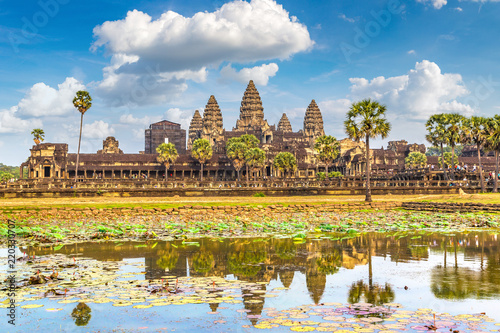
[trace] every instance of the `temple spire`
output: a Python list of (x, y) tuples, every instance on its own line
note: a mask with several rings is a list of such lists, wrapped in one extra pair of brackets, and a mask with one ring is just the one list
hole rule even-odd
[(314, 99), (313, 99), (307, 109), (305, 114), (304, 123), (304, 135), (310, 139), (313, 144), (314, 140), (319, 137), (325, 135), (322, 115), (320, 110)]
[(212, 144), (219, 140), (223, 132), (223, 120), (221, 111), (219, 106), (214, 96), (211, 95), (204, 110), (202, 126), (202, 137), (208, 139)]
[(259, 93), (256, 88), (253, 81), (250, 80), (242, 99), (240, 110), (240, 116), (237, 121), (235, 130), (240, 131), (244, 131), (253, 129), (266, 127), (267, 123), (264, 119), (264, 111)]
[(291, 124), (285, 112), (283, 114), (278, 124), (277, 131), (280, 131), (286, 133), (292, 132), (292, 129)]
[(192, 147), (192, 143), (197, 139), (201, 137), (202, 128), (202, 118), (199, 111), (197, 110), (196, 110), (191, 120), (189, 128), (188, 143), (187, 147), (189, 151)]

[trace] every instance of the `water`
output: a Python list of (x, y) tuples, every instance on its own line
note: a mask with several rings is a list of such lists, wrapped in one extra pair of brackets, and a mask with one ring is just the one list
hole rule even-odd
[[(68, 245), (56, 250), (50, 247), (28, 247), (20, 250), (38, 258), (34, 266), (46, 268), (46, 275), (50, 274), (52, 262), (48, 261), (54, 253), (65, 255), (57, 258), (76, 262), (77, 268), (60, 269), (62, 274), (66, 269), (67, 277), (95, 273), (89, 278), (94, 284), (84, 283), (65, 286), (75, 294), (68, 299), (115, 299), (121, 295), (123, 300), (138, 298), (133, 305), (146, 305), (156, 301), (147, 297), (163, 276), (172, 290), (178, 277), (182, 290), (172, 296), (179, 298), (169, 305), (136, 310), (132, 305), (117, 307), (111, 303), (87, 302), (92, 317), (84, 317), (75, 325), (77, 316), (71, 316), (78, 303), (57, 303), (65, 297), (40, 297), (46, 285), (35, 291), (32, 285), (26, 295), (22, 295), (17, 309), (18, 331), (58, 329), (65, 331), (121, 330), (130, 331), (196, 330), (209, 331), (250, 331), (265, 318), (273, 317), (272, 313), (307, 305), (306, 313), (333, 303), (351, 304), (365, 302), (376, 305), (399, 303), (408, 311), (426, 308), (439, 314), (448, 313), (452, 315), (484, 313), (496, 322), (500, 322), (500, 260), (499, 241), (496, 232), (440, 233), (370, 233), (344, 239), (345, 235), (329, 235), (330, 239), (308, 239), (302, 243), (286, 238), (195, 239), (190, 242), (180, 240), (172, 242), (90, 242)], [(197, 288), (204, 301), (199, 304), (178, 304), (194, 293)], [(34, 269), (27, 264), (19, 263), (20, 271), (26, 268), (26, 276), (33, 275)], [(18, 308), (26, 304), (40, 304), (44, 307), (32, 309)], [(306, 314), (309, 320), (323, 321), (321, 316)], [(290, 331), (290, 327), (279, 326), (272, 330)], [(109, 273), (107, 286), (99, 279)], [(62, 309), (49, 313), (48, 308)], [(486, 327), (467, 327), (476, 330)], [(492, 325), (489, 330), (500, 327)], [(109, 272), (101, 267), (110, 267)], [(221, 297), (232, 298), (227, 301)]]

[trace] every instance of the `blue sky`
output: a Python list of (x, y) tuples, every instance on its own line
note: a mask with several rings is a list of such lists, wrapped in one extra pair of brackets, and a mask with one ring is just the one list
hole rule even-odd
[(351, 103), (370, 96), (387, 105), (387, 116), (394, 127), (387, 140), (375, 142), (381, 146), (390, 140), (406, 139), (410, 142), (425, 143), (425, 121), (432, 113), (447, 112), (490, 116), (500, 112), (500, 45), (496, 39), (500, 34), (500, 2), (484, 0), (435, 0), (281, 1), (266, 0), (230, 1), (99, 1), (49, 0), (17, 2), (0, 0), (0, 162), (16, 166), (26, 159), (33, 143), (30, 133), (33, 128), (42, 127), (46, 134), (46, 142), (68, 142), (70, 153), (77, 150), (79, 115), (70, 102), (77, 90), (87, 89), (93, 97), (93, 107), (85, 114), (82, 152), (96, 152), (108, 135), (116, 136), (125, 152), (144, 151), (144, 131), (151, 122), (163, 119), (180, 122), (186, 131), (195, 109), (202, 111), (210, 96), (214, 94), (222, 110), (225, 128), (230, 130), (238, 119), (240, 102), (249, 79), (254, 80), (263, 100), (265, 116), (272, 125), (286, 112), (295, 131), (301, 129), (305, 110), (312, 99), (316, 100), (323, 114), (326, 133), (341, 139), (345, 137), (342, 124)]

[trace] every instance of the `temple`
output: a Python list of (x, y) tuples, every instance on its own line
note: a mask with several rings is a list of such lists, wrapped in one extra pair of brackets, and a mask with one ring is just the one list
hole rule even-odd
[[(223, 114), (214, 95), (210, 96), (202, 114), (196, 109), (191, 120), (188, 133), (178, 124), (165, 120), (152, 124), (145, 131), (145, 152), (124, 155), (116, 138), (110, 137), (103, 141), (103, 149), (93, 154), (80, 154), (80, 160), (77, 179), (132, 179), (140, 177), (161, 179), (165, 178), (165, 167), (157, 161), (156, 147), (161, 143), (168, 142), (174, 143), (179, 154), (178, 160), (168, 168), (168, 180), (199, 179), (201, 168), (199, 162), (192, 158), (190, 152), (193, 142), (199, 138), (207, 139), (215, 152), (203, 169), (205, 179), (219, 181), (236, 179), (236, 171), (226, 155), (226, 144), (229, 139), (244, 134), (253, 134), (260, 142), (260, 148), (266, 152), (266, 166), (252, 175), (264, 179), (284, 176), (273, 167), (273, 159), (280, 152), (290, 152), (296, 157), (298, 169), (293, 177), (297, 179), (315, 179), (318, 172), (325, 170), (325, 165), (319, 161), (313, 147), (316, 139), (325, 134), (322, 113), (314, 98), (305, 109), (303, 128), (294, 133), (287, 115), (283, 114), (277, 126), (269, 124), (264, 115), (264, 107), (259, 93), (253, 81), (250, 81), (242, 97), (239, 116), (234, 127), (229, 132), (223, 128)], [(21, 166), (22, 171), (27, 169), (28, 179), (70, 179), (75, 177), (76, 161), (76, 154), (68, 152), (68, 145), (63, 143), (44, 143), (33, 146), (30, 157)], [(425, 154), (425, 145), (409, 144), (403, 140), (389, 142), (387, 148), (370, 149), (371, 164), (375, 173), (380, 172), (385, 174), (404, 170), (404, 159), (412, 152), (417, 151)], [(338, 171), (347, 176), (363, 175), (366, 169), (365, 146), (363, 142), (356, 142), (347, 138), (340, 140), (340, 154), (336, 161), (328, 167), (329, 171)], [(433, 157), (428, 160), (430, 164), (438, 164), (437, 157)], [(247, 170), (242, 170), (244, 176)]]

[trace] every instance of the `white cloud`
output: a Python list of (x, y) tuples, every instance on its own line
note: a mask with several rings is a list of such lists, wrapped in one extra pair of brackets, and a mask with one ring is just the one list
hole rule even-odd
[(190, 122), (194, 113), (194, 110), (182, 110), (178, 108), (171, 108), (166, 111), (163, 118), (169, 121), (181, 124), (181, 128), (184, 129), (188, 130), (189, 128)]
[(410, 55), (415, 55), (416, 53), (416, 51), (415, 50), (411, 50), (406, 53)]
[(118, 121), (122, 124), (133, 125), (145, 127), (149, 127), (149, 125), (155, 122), (157, 122), (161, 120), (161, 116), (154, 117), (146, 116), (142, 117), (144, 118), (135, 118), (132, 114), (128, 114), (126, 115), (122, 115)]
[(434, 8), (439, 9), (440, 9), (447, 4), (447, 0), (417, 0), (417, 2), (424, 3), (426, 3), (431, 2)]
[(355, 19), (347, 17), (345, 14), (340, 14), (338, 17), (343, 20), (350, 23), (354, 23), (355, 21)]
[(269, 80), (269, 78), (275, 76), (279, 68), (276, 63), (271, 63), (269, 64), (264, 64), (260, 66), (256, 66), (252, 68), (243, 68), (238, 72), (229, 64), (221, 69), (220, 73), (222, 81), (233, 80), (245, 84), (249, 82), (249, 80), (253, 80), (256, 85), (266, 86)]
[(461, 12), (464, 10), (460, 7), (456, 7), (455, 10), (456, 11)]
[(0, 110), (0, 133), (15, 133), (30, 132), (34, 128), (41, 128), (43, 125), (41, 119), (22, 119), (18, 117), (18, 108), (19, 107), (15, 106), (8, 109)]
[(380, 77), (375, 78), (370, 81), (363, 78), (351, 78), (351, 99), (358, 100), (370, 97), (378, 100), (388, 106), (389, 112), (398, 114), (408, 118), (422, 120), (427, 119), (430, 115), (441, 112), (458, 112), (467, 115), (472, 114), (475, 110), (469, 105), (458, 102), (457, 98), (469, 95), (469, 92), (463, 82), (460, 74), (454, 74), (442, 73), (438, 65), (425, 59), (421, 62), (416, 64), (415, 69), (410, 70), (407, 74), (395, 77), (384, 78)]
[(20, 115), (39, 117), (46, 116), (61, 116), (69, 114), (75, 110), (72, 102), (77, 91), (81, 90), (85, 90), (85, 86), (73, 77), (67, 77), (64, 82), (58, 85), (57, 89), (51, 87), (42, 82), (34, 84), (18, 104), (18, 111)]
[(330, 100), (319, 102), (318, 105), (323, 115), (327, 115), (331, 119), (330, 117), (338, 117), (339, 115), (344, 116), (350, 108), (352, 104), (351, 100), (347, 99), (338, 99), (336, 100)]
[(114, 135), (115, 131), (109, 124), (101, 120), (97, 121), (95, 121), (91, 124), (85, 124), (83, 127), (82, 136), (89, 139), (105, 139), (106, 137)]
[(161, 71), (175, 71), (187, 69), (197, 69), (210, 64), (217, 64), (223, 61), (240, 62), (249, 62), (275, 58), (286, 59), (296, 53), (310, 49), (314, 43), (310, 38), (308, 29), (273, 0), (252, 0), (251, 2), (237, 1), (227, 3), (215, 12), (198, 12), (191, 19), (171, 11), (164, 13), (155, 21), (147, 14), (136, 10), (128, 12), (127, 17), (122, 20), (106, 22), (93, 29), (96, 40), (93, 45), (94, 48), (105, 46), (107, 50), (113, 54), (121, 54), (134, 55), (140, 58), (140, 66), (127, 66), (131, 67), (139, 67), (151, 64), (159, 64)]
[(199, 12), (191, 17), (185, 17), (172, 11), (165, 12), (156, 20), (147, 14), (136, 10), (128, 12), (125, 19), (105, 22), (101, 25), (94, 28), (95, 41), (92, 46), (93, 51), (103, 46), (112, 57), (111, 64), (104, 69), (103, 81), (97, 83), (98, 93), (107, 100), (109, 105), (157, 104), (174, 99), (187, 89), (186, 80), (205, 82), (207, 75), (207, 68), (214, 68), (223, 62), (236, 63), (245, 63), (273, 59), (288, 59), (296, 53), (310, 50), (314, 44), (305, 25), (299, 23), (296, 17), (292, 16), (273, 0), (251, 0), (251, 2), (235, 1), (224, 4), (221, 8), (213, 12)]

